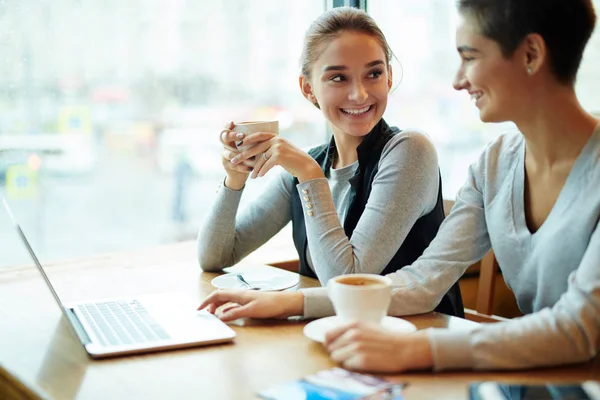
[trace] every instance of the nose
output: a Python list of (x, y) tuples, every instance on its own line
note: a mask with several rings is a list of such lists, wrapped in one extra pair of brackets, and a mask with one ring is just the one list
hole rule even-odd
[(366, 101), (368, 96), (366, 89), (362, 81), (360, 80), (356, 80), (354, 84), (352, 86), (351, 91), (349, 95), (349, 99), (359, 104), (360, 104)]
[(459, 68), (456, 74), (453, 82), (453, 86), (455, 90), (459, 90), (466, 89), (468, 82), (465, 75), (462, 67), (460, 68)]

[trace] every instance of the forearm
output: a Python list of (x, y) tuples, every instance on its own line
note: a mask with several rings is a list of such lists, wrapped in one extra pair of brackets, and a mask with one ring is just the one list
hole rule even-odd
[(233, 250), (235, 243), (235, 233), (236, 215), (243, 192), (230, 189), (221, 185), (217, 192), (217, 196), (207, 213), (205, 218), (199, 230), (197, 241), (197, 248), (199, 263), (201, 267), (204, 271), (214, 272), (219, 271), (224, 267), (234, 264)]
[[(596, 354), (595, 345), (575, 329), (568, 328), (564, 333), (557, 330), (565, 326), (561, 323), (554, 327), (545, 321), (540, 321), (539, 315), (533, 314), (517, 320), (494, 324), (482, 325), (470, 331), (435, 330), (430, 332), (430, 341), (433, 351), (435, 370), (462, 369), (491, 370), (524, 369), (536, 367), (549, 366), (581, 362), (588, 360)], [(548, 309), (541, 313), (550, 313)]]
[[(363, 213), (364, 219), (361, 225), (356, 227), (352, 237), (348, 237), (342, 225), (335, 207), (327, 181), (323, 179), (309, 181), (297, 186), (302, 198), (302, 190), (308, 190), (310, 201), (303, 200), (304, 215), (308, 242), (313, 267), (321, 283), (324, 284), (334, 277), (341, 275), (353, 273), (363, 273), (380, 274), (401, 245), (406, 233), (396, 234), (403, 222), (391, 221), (383, 225), (378, 219), (367, 224), (369, 210)], [(406, 218), (406, 226), (412, 226), (418, 215), (413, 215)], [(387, 219), (382, 215), (381, 210), (375, 211), (382, 216), (382, 220)], [(419, 209), (415, 214), (421, 213)], [(309, 203), (313, 208), (308, 208)]]
[(291, 219), (291, 210), (290, 195), (293, 179), (288, 173), (282, 170), (273, 170), (266, 180), (265, 184), (257, 198), (247, 203), (238, 210), (241, 192), (231, 190), (222, 186), (217, 194), (217, 198), (201, 228), (198, 241), (200, 261), (202, 268), (206, 271), (215, 271), (234, 264), (242, 260), (245, 256), (259, 247), (281, 230)]
[(303, 296), (302, 310), (301, 315), (305, 318), (316, 318), (334, 315), (335, 313), (333, 306), (329, 298), (325, 287), (320, 287), (318, 288), (303, 289), (299, 291)]
[(586, 293), (572, 286), (552, 309), (547, 308), (526, 316), (501, 323), (482, 325), (470, 332), (439, 330), (431, 332), (430, 340), (433, 350), (436, 370), (471, 368), (480, 370), (497, 369), (519, 369), (575, 363), (589, 360), (598, 353), (600, 334), (600, 288), (596, 288), (595, 293)]

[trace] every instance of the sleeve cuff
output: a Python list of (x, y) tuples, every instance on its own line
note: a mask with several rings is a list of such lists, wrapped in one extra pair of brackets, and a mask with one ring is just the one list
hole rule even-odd
[(310, 288), (301, 290), (304, 296), (304, 318), (317, 318), (334, 315), (335, 313), (333, 306), (327, 294), (327, 288)]
[(229, 188), (225, 185), (225, 182), (227, 177), (224, 177), (223, 179), (219, 184), (216, 191), (217, 194), (227, 193), (234, 194), (238, 194), (240, 197), (246, 186), (245, 183), (242, 188), (238, 190), (234, 190)]
[(305, 220), (319, 216), (325, 213), (330, 212), (335, 209), (328, 182), (326, 178), (316, 178), (304, 182), (297, 185), (298, 194), (299, 194), (305, 216)]
[(470, 331), (466, 330), (430, 329), (428, 333), (429, 340), (432, 350), (434, 368), (434, 372), (453, 369), (472, 369), (474, 364), (473, 355), (470, 339)]

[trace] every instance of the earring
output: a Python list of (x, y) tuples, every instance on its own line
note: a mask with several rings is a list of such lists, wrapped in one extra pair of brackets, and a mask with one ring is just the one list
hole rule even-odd
[(313, 104), (316, 108), (320, 109), (320, 106), (316, 100)]
[(528, 65), (527, 70), (528, 75), (532, 75), (533, 74), (533, 70), (531, 66), (529, 66)]

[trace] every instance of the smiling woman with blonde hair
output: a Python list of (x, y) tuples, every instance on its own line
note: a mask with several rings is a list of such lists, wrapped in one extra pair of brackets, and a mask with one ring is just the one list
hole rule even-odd
[[(305, 152), (284, 138), (269, 133), (237, 134), (233, 125), (228, 124), (221, 137), (225, 147), (222, 157), (226, 177), (197, 237), (200, 268), (206, 271), (218, 271), (237, 262), (264, 243), (291, 221), (293, 226), (293, 237), (300, 261), (299, 274), (319, 279), (323, 285), (332, 277), (350, 273), (389, 274), (415, 261), (434, 238), (444, 217), (441, 181), (435, 149), (428, 136), (420, 130), (390, 127), (383, 118), (393, 80), (391, 67), (392, 51), (377, 24), (363, 11), (346, 6), (325, 12), (310, 25), (305, 36), (299, 83), (301, 94), (320, 110), (334, 134), (329, 142)], [(457, 316), (464, 315), (459, 287), (455, 282), (433, 307), (438, 311)], [(237, 210), (249, 174), (253, 177), (272, 176), (262, 194), (243, 209)], [(250, 148), (240, 152), (233, 151), (236, 145)], [(249, 168), (245, 162), (252, 159), (257, 163)]]

